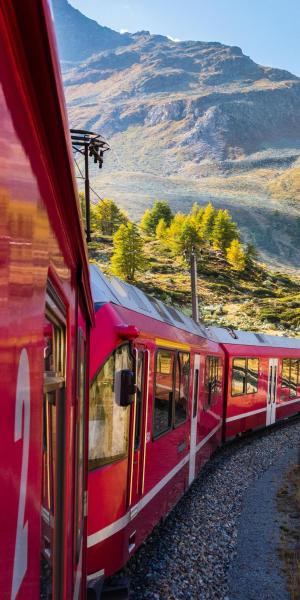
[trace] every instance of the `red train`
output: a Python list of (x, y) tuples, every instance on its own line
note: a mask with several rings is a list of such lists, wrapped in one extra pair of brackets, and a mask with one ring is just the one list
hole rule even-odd
[[(0, 145), (0, 288), (0, 376), (1, 417), (0, 474), (1, 498), (0, 525), (0, 589), (3, 600), (62, 600), (86, 598), (87, 581), (100, 583), (94, 594), (99, 596), (102, 580), (122, 567), (162, 516), (166, 515), (196, 477), (202, 465), (222, 442), (250, 429), (266, 426), (300, 411), (300, 341), (214, 328), (206, 329), (180, 313), (117, 279), (107, 280), (95, 267), (91, 268), (96, 315), (90, 291), (88, 265), (73, 170), (67, 122), (52, 27), (51, 11), (46, 0), (24, 2), (3, 0), (0, 5), (0, 106), (1, 122)], [(87, 484), (89, 488), (89, 513), (87, 530)], [(92, 332), (90, 357), (90, 325), (96, 324)]]
[[(249, 430), (266, 426), (300, 412), (300, 340), (215, 328), (205, 328), (171, 307), (146, 295), (138, 289), (115, 278), (109, 280), (93, 265), (91, 271), (97, 326), (91, 331), (89, 434), (89, 496), (87, 556), (88, 579), (110, 576), (124, 565), (160, 519), (167, 514), (192, 482), (211, 453), (225, 441)], [(136, 387), (133, 395), (133, 381)]]
[(0, 396), (1, 400), (0, 443), (0, 595), (3, 600), (20, 600), (82, 598), (86, 597), (85, 562), (86, 536), (87, 439), (85, 423), (87, 419), (88, 379), (85, 365), (88, 364), (89, 330), (94, 317), (84, 237), (81, 224), (64, 101), (52, 29), (52, 20), (48, 3), (44, 0), (19, 1), (5, 0), (0, 5), (0, 110), (1, 120), (0, 143), (0, 303)]

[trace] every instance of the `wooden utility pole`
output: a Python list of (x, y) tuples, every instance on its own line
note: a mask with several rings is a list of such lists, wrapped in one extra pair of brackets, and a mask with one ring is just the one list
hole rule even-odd
[(197, 324), (199, 321), (199, 311), (198, 304), (197, 281), (197, 259), (195, 249), (196, 248), (192, 247), (190, 258), (190, 266), (191, 284), (192, 306), (192, 315), (193, 319)]

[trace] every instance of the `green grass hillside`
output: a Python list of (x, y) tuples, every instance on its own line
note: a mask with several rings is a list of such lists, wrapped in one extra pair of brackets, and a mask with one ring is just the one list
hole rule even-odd
[[(272, 333), (299, 335), (300, 329), (300, 279), (267, 269), (265, 265), (255, 262), (251, 268), (241, 274), (232, 270), (220, 253), (211, 251), (205, 262), (198, 261), (198, 289), (201, 320), (208, 325), (212, 324)], [(136, 278), (135, 284), (146, 292), (169, 304), (174, 305), (187, 314), (191, 315), (190, 279), (188, 267), (185, 261), (172, 255), (169, 250), (163, 249), (160, 243), (152, 238), (146, 238), (145, 251), (149, 260), (147, 270)], [(90, 257), (106, 274), (111, 275), (110, 259), (113, 251), (111, 238), (103, 236), (90, 243)]]

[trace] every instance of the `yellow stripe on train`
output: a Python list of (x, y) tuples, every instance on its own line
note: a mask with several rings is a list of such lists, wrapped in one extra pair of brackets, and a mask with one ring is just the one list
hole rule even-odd
[(174, 348), (174, 349), (190, 351), (190, 347), (188, 344), (184, 344), (179, 342), (176, 342), (160, 338), (156, 338), (155, 341), (157, 346), (160, 346), (170, 348)]

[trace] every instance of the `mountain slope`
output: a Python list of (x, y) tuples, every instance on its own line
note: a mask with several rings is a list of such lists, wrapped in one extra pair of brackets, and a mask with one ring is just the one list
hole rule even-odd
[[(269, 184), (288, 169), (292, 169), (300, 154), (300, 80), (288, 72), (258, 65), (242, 53), (242, 49), (213, 42), (188, 41), (176, 43), (165, 37), (144, 32), (122, 35), (96, 24), (77, 12), (64, 0), (55, 0), (54, 10), (63, 57), (73, 62), (72, 68), (65, 68), (65, 85), (71, 125), (97, 131), (108, 137), (113, 150), (107, 158), (103, 173), (94, 173), (94, 183), (102, 194), (111, 196), (128, 210), (133, 218), (137, 218), (155, 197), (164, 197), (184, 210), (195, 200), (206, 202), (208, 198), (214, 199), (217, 205), (229, 206), (247, 238), (256, 242), (269, 261), (297, 266), (300, 260), (299, 233), (300, 229), (299, 208), (272, 198), (273, 188)], [(284, 230), (281, 243), (278, 239), (281, 235), (280, 222)]]
[(102, 50), (119, 46), (125, 45), (131, 41), (129, 36), (117, 33), (106, 27), (102, 27), (95, 21), (86, 17), (76, 9), (71, 6), (66, 0), (52, 0), (60, 57), (62, 61), (78, 62), (87, 58), (93, 54)]

